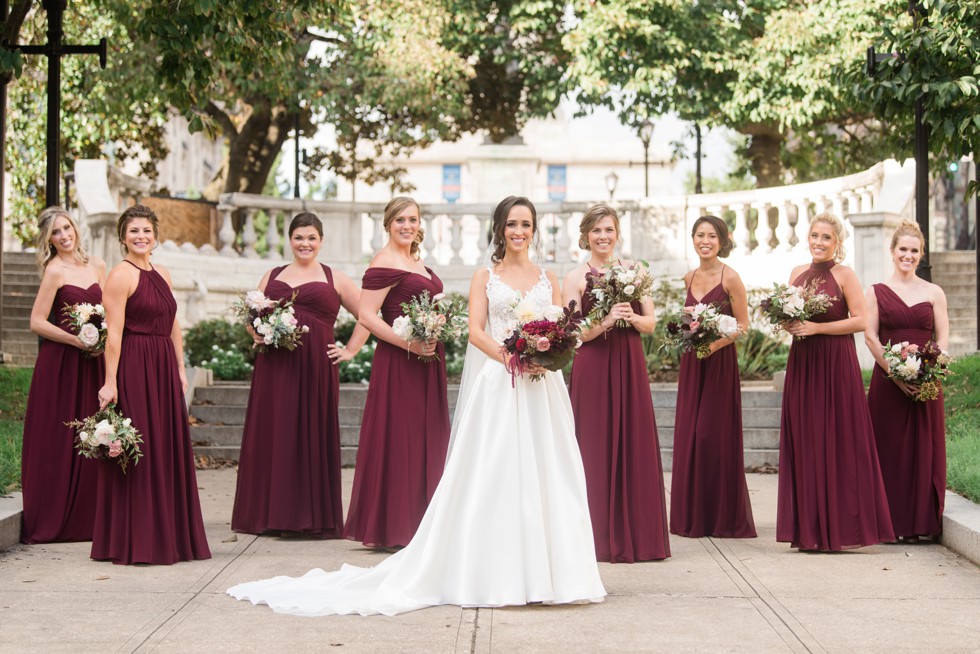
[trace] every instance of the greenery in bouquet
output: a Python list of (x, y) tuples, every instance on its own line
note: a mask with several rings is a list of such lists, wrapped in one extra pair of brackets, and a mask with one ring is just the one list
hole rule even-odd
[(662, 347), (673, 349), (682, 352), (694, 351), (698, 359), (707, 358), (711, 353), (710, 346), (714, 341), (724, 338), (735, 339), (740, 335), (741, 331), (735, 318), (719, 311), (716, 303), (698, 303), (697, 305), (684, 307), (678, 312), (668, 317)]
[(142, 434), (131, 425), (131, 419), (124, 416), (116, 409), (115, 404), (109, 404), (106, 408), (84, 419), (69, 421), (64, 424), (76, 428), (75, 447), (80, 455), (86, 458), (115, 461), (125, 475), (129, 464), (137, 465), (142, 455), (139, 445), (143, 443)]
[(262, 342), (256, 346), (260, 351), (266, 347), (280, 348), (292, 351), (302, 344), (302, 334), (309, 332), (308, 326), (298, 324), (293, 306), (297, 293), (295, 291), (289, 299), (270, 299), (259, 290), (253, 290), (236, 299), (230, 309), (242, 323), (251, 328), (261, 337)]
[[(466, 302), (458, 295), (448, 295), (440, 293), (430, 297), (428, 290), (401, 304), (404, 314), (393, 321), (392, 328), (396, 335), (405, 340), (450, 342), (457, 341), (467, 329)], [(439, 360), (438, 354), (420, 359), (427, 361)]]
[(930, 340), (922, 347), (905, 341), (893, 344), (889, 341), (884, 347), (883, 357), (889, 366), (888, 377), (904, 382), (916, 388), (911, 398), (917, 401), (928, 401), (938, 399), (942, 382), (950, 373), (949, 365), (955, 360), (939, 348), (935, 342)]
[[(523, 377), (528, 364), (533, 363), (551, 371), (561, 370), (569, 363), (581, 342), (581, 329), (584, 318), (577, 308), (574, 300), (566, 307), (550, 306), (540, 313), (533, 310), (527, 302), (522, 300), (515, 309), (518, 322), (516, 327), (504, 341), (502, 347), (507, 361), (506, 366), (514, 381), (519, 376)], [(536, 381), (542, 378), (542, 374), (531, 374), (530, 381)]]
[(818, 291), (819, 280), (815, 279), (801, 286), (774, 283), (772, 291), (761, 300), (760, 305), (761, 310), (771, 324), (774, 333), (778, 332), (786, 322), (797, 321), (801, 322), (809, 320), (813, 317), (825, 313), (837, 298)]
[[(601, 269), (591, 268), (586, 274), (587, 281), (591, 283), (590, 294), (594, 305), (587, 318), (588, 324), (593, 325), (602, 321), (611, 311), (614, 304), (635, 302), (650, 296), (653, 291), (653, 279), (648, 270), (649, 265), (646, 261), (626, 262), (618, 261)], [(621, 328), (630, 327), (626, 320), (617, 320), (615, 326)]]
[(105, 310), (102, 304), (81, 303), (72, 305), (66, 303), (61, 311), (67, 319), (72, 332), (86, 349), (85, 354), (89, 356), (94, 356), (104, 352), (107, 335), (107, 327), (105, 321)]

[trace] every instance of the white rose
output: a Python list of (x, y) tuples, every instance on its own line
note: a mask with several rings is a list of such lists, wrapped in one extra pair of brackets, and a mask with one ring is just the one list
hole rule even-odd
[(706, 313), (711, 307), (704, 303), (699, 303), (694, 306), (692, 313), (695, 317), (699, 317)]
[(246, 304), (250, 309), (257, 310), (264, 308), (266, 305), (267, 298), (260, 290), (253, 290), (248, 292), (247, 291), (245, 298)]
[(86, 303), (81, 303), (76, 308), (76, 312), (78, 316), (79, 321), (83, 323), (88, 322), (91, 316), (94, 311), (93, 305)]
[(623, 289), (624, 293), (628, 296), (632, 296), (633, 295), (635, 291), (635, 287), (633, 284), (629, 284)]
[(909, 381), (915, 380), (918, 376), (921, 363), (920, 359), (914, 355), (909, 355), (905, 361), (898, 365), (898, 369), (897, 372), (900, 378)]
[(79, 438), (82, 443), (87, 443), (90, 437), (89, 433), (84, 431), (80, 431), (82, 432), (79, 432)]
[(801, 295), (791, 295), (784, 303), (784, 312), (791, 317), (801, 315), (805, 307), (805, 302)]
[(399, 316), (392, 322), (392, 328), (396, 336), (407, 341), (412, 337), (412, 329), (410, 319), (406, 316)]
[(544, 316), (546, 320), (553, 321), (557, 321), (563, 316), (564, 312), (563, 308), (559, 306), (555, 305), (549, 305), (544, 311)]
[(734, 317), (726, 315), (720, 315), (717, 322), (718, 332), (725, 337), (732, 337), (736, 335), (738, 331), (738, 322)]
[(900, 343), (896, 344), (891, 347), (891, 352), (895, 353), (896, 354), (900, 354), (903, 347), (904, 346)]
[(99, 316), (104, 317), (105, 317), (105, 311), (104, 306), (100, 304), (96, 304), (95, 306), (94, 304), (94, 310)]
[(86, 347), (90, 348), (94, 346), (98, 343), (100, 336), (98, 328), (94, 325), (90, 323), (86, 323), (80, 328), (78, 336), (80, 342)]
[(93, 436), (100, 445), (108, 445), (115, 438), (115, 430), (105, 419), (96, 424)]
[(445, 293), (437, 293), (432, 299), (433, 302), (439, 302), (444, 299), (446, 298), (446, 297)]

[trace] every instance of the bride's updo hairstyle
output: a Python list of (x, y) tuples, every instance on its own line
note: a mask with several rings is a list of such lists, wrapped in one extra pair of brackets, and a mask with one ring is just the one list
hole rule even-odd
[(145, 205), (136, 204), (127, 208), (120, 216), (117, 222), (117, 234), (121, 250), (124, 256), (128, 253), (128, 249), (125, 244), (125, 235), (129, 224), (137, 219), (146, 219), (151, 225), (155, 241), (159, 240), (159, 220), (154, 211)]
[(602, 219), (607, 216), (612, 218), (616, 233), (617, 241), (621, 235), (619, 218), (617, 212), (610, 205), (603, 203), (599, 203), (589, 208), (583, 216), (580, 222), (579, 229), (580, 229), (579, 248), (588, 251), (590, 248), (588, 236), (593, 227)]
[(815, 216), (810, 220), (809, 225), (811, 227), (817, 223), (824, 223), (831, 227), (837, 239), (837, 244), (834, 253), (833, 260), (837, 263), (841, 263), (844, 259), (846, 255), (846, 251), (844, 245), (846, 234), (844, 225), (841, 219), (834, 214), (829, 212), (823, 212)]
[(523, 206), (530, 210), (532, 217), (532, 239), (537, 233), (537, 223), (536, 210), (533, 204), (528, 198), (521, 196), (509, 196), (498, 204), (493, 213), (492, 230), (492, 244), (494, 249), (490, 260), (496, 264), (503, 260), (506, 248), (505, 234), (507, 219), (511, 210), (516, 206)]
[(727, 225), (724, 220), (716, 216), (710, 214), (699, 217), (694, 223), (691, 234), (693, 240), (701, 223), (707, 223), (714, 227), (719, 240), (719, 248), (718, 257), (723, 258), (729, 256), (735, 245), (730, 236)]
[(924, 236), (919, 225), (915, 222), (907, 220), (903, 220), (901, 224), (896, 228), (891, 238), (890, 251), (894, 252), (900, 238), (906, 236), (910, 236), (918, 239), (920, 243), (920, 248), (923, 252), (925, 248), (925, 241)]
[(405, 196), (398, 196), (389, 201), (385, 208), (383, 218), (383, 230), (388, 233), (392, 222), (400, 213), (410, 206), (414, 206), (419, 214), (420, 224), (415, 238), (411, 245), (410, 255), (417, 260), (420, 258), (420, 246), (424, 239), (425, 234), (424, 230), (421, 226), (421, 210), (419, 205), (413, 198)]

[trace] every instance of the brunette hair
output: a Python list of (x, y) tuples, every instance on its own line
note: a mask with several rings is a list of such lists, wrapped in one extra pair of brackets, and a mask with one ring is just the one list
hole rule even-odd
[[(413, 198), (405, 196), (398, 196), (391, 199), (384, 209), (383, 228), (387, 233), (390, 226), (394, 219), (403, 211), (410, 206), (414, 206), (419, 213), (419, 217), (421, 222), (421, 212), (420, 205)], [(425, 234), (423, 229), (420, 225), (415, 238), (411, 245), (410, 255), (417, 260), (420, 258), (420, 246), (424, 239)]]
[(915, 222), (907, 220), (903, 220), (901, 224), (894, 230), (891, 240), (890, 251), (894, 251), (897, 246), (899, 239), (904, 236), (911, 236), (917, 238), (920, 242), (920, 249), (925, 250), (925, 238), (919, 225)]
[(620, 236), (620, 222), (617, 212), (612, 207), (605, 203), (599, 203), (589, 208), (583, 216), (579, 224), (580, 236), (578, 244), (580, 249), (586, 250), (590, 250), (588, 235), (592, 228), (603, 218), (607, 216), (612, 218), (617, 236), (617, 240)]
[(494, 250), (491, 256), (491, 261), (496, 264), (503, 260), (506, 249), (505, 232), (507, 219), (511, 210), (516, 206), (523, 206), (530, 210), (532, 217), (532, 239), (537, 231), (537, 225), (536, 210), (533, 204), (528, 198), (521, 196), (508, 196), (498, 204), (493, 213), (492, 226), (492, 243)]
[(844, 225), (841, 219), (831, 212), (823, 212), (813, 217), (808, 224), (811, 229), (814, 224), (822, 222), (830, 226), (834, 232), (838, 242), (834, 253), (833, 260), (838, 263), (842, 262), (847, 254), (844, 245), (844, 241), (846, 234)]
[(121, 215), (117, 222), (117, 234), (121, 249), (124, 255), (128, 253), (128, 249), (125, 245), (125, 233), (129, 223), (137, 219), (145, 219), (149, 221), (152, 227), (155, 239), (158, 240), (159, 236), (159, 220), (154, 211), (145, 205), (136, 204), (126, 209)]
[(68, 212), (60, 206), (52, 206), (44, 209), (38, 217), (38, 232), (35, 243), (36, 247), (36, 259), (39, 275), (43, 276), (46, 267), (55, 256), (57, 252), (56, 248), (50, 241), (56, 220), (60, 215), (66, 218), (75, 233), (75, 243), (73, 251), (73, 255), (77, 263), (84, 265), (88, 263), (89, 258), (81, 243), (81, 235), (77, 224)]
[(706, 222), (713, 226), (719, 239), (720, 246), (718, 256), (722, 258), (728, 257), (735, 245), (729, 233), (728, 227), (724, 220), (716, 216), (708, 214), (700, 217), (694, 222), (691, 233), (692, 239), (696, 233), (699, 225)]
[(293, 217), (289, 225), (288, 234), (290, 238), (295, 230), (304, 227), (314, 227), (322, 240), (323, 236), (323, 228), (321, 220), (313, 212), (302, 212)]

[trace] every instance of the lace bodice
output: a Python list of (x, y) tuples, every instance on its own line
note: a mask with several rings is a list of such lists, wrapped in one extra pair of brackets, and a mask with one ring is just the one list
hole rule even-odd
[(524, 295), (508, 286), (494, 271), (491, 266), (486, 287), (488, 300), (488, 330), (491, 337), (501, 344), (517, 326), (516, 314), (515, 309), (522, 300), (530, 303), (535, 310), (541, 311), (552, 305), (552, 297), (553, 291), (545, 270), (541, 269), (537, 283)]

